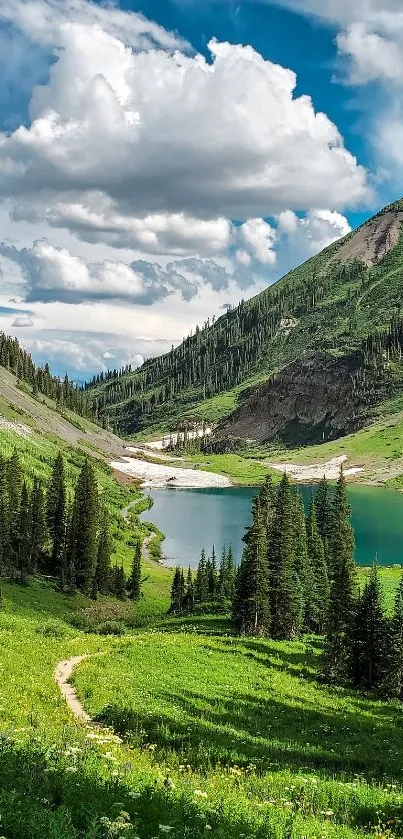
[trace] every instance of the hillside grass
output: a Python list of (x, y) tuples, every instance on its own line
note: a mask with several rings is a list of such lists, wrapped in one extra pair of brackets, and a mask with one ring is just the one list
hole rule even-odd
[[(71, 598), (54, 591), (51, 584), (34, 580), (30, 588), (4, 585), (4, 607), (0, 614), (0, 798), (1, 830), (6, 839), (150, 839), (156, 837), (238, 839), (362, 839), (366, 837), (402, 837), (402, 747), (400, 733), (401, 706), (316, 681), (320, 642), (312, 637), (297, 643), (232, 638), (223, 618), (160, 619), (162, 633), (154, 630), (116, 639), (82, 632), (74, 626), (74, 616), (91, 605), (80, 593)], [(86, 653), (96, 656), (80, 665), (74, 681), (87, 709), (109, 723), (118, 734), (89, 730), (72, 720), (52, 678), (57, 661)], [(151, 616), (155, 614), (155, 587), (145, 594), (144, 603)], [(382, 572), (391, 579), (392, 568)]]

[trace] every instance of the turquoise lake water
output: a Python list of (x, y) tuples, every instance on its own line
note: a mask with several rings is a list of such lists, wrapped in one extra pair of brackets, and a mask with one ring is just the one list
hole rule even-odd
[[(234, 488), (185, 490), (164, 489), (149, 491), (154, 503), (152, 509), (143, 514), (142, 518), (156, 524), (166, 537), (162, 547), (168, 564), (196, 568), (202, 547), (209, 551), (214, 543), (218, 556), (224, 546), (231, 544), (238, 561), (242, 551), (242, 537), (250, 519), (251, 502), (258, 489), (247, 487), (232, 487)], [(356, 537), (356, 559), (359, 565), (369, 565), (377, 554), (380, 565), (403, 564), (403, 494), (387, 489), (350, 484), (348, 491)], [(308, 505), (312, 494), (312, 487), (300, 486), (304, 501)]]

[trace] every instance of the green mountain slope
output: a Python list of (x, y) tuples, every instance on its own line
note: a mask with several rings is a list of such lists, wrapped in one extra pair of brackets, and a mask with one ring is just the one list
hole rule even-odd
[[(263, 439), (282, 436), (293, 441), (301, 438), (302, 430), (317, 427), (312, 439), (327, 438), (356, 429), (365, 423), (371, 408), (400, 390), (400, 346), (388, 346), (390, 324), (393, 319), (396, 335), (398, 330), (396, 318), (400, 311), (403, 288), (403, 200), (388, 206), (357, 230), (309, 260), (260, 294), (211, 323), (207, 323), (168, 354), (148, 361), (138, 370), (95, 379), (88, 390), (97, 416), (110, 419), (121, 432), (129, 433), (160, 426), (169, 427), (183, 417), (222, 421), (233, 415), (232, 422), (222, 430)], [(254, 418), (259, 405), (263, 414), (272, 400), (271, 389), (274, 380), (278, 385), (272, 397), (278, 399), (283, 390), (308, 404), (318, 385), (321, 376), (322, 407), (315, 417), (305, 410), (301, 422), (296, 409), (289, 406), (276, 421), (260, 424), (260, 432), (256, 435)], [(336, 404), (342, 399), (350, 407), (335, 418)], [(350, 384), (338, 392), (341, 375)], [(345, 359), (342, 374), (338, 368), (341, 358)], [(308, 361), (309, 375), (305, 375)]]

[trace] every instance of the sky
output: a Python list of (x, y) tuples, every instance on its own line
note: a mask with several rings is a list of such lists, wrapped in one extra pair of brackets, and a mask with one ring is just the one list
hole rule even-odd
[(131, 363), (134, 367), (179, 343), (196, 326), (265, 288), (291, 269), (350, 231), (384, 205), (403, 196), (403, 8), (400, 0), (201, 0), (124, 0), (114, 4), (84, 0), (0, 0), (0, 330), (18, 337), (39, 364), (48, 361), (55, 373), (81, 381), (97, 372)]

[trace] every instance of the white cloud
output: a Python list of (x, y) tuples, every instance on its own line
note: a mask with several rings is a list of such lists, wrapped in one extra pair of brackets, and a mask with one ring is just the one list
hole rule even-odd
[(30, 317), (26, 316), (19, 316), (14, 319), (14, 320), (12, 324), (13, 327), (20, 328), (29, 328), (34, 326), (34, 323)]
[(113, 2), (106, 2), (101, 5), (85, 0), (0, 0), (0, 20), (12, 23), (32, 40), (49, 47), (60, 47), (60, 30), (73, 22), (85, 26), (99, 27), (112, 36), (121, 40), (131, 46), (142, 49), (155, 45), (167, 49), (186, 48), (188, 45), (186, 41), (146, 18), (141, 14), (135, 12), (119, 10)]
[(368, 29), (365, 23), (358, 22), (352, 24), (344, 31), (339, 33), (336, 40), (339, 52), (348, 58), (350, 62), (349, 80), (350, 84), (355, 85), (365, 84), (372, 81), (379, 80), (403, 84), (403, 29), (398, 40), (392, 40)]
[(50, 302), (63, 301), (74, 305), (93, 300), (119, 300), (148, 305), (178, 291), (185, 301), (193, 298), (203, 284), (209, 284), (216, 290), (227, 288), (232, 276), (227, 269), (213, 260), (203, 260), (191, 258), (168, 262), (164, 268), (157, 263), (139, 259), (130, 264), (108, 259), (98, 263), (92, 263), (70, 253), (68, 249), (53, 246), (45, 239), (34, 241), (31, 248), (19, 248), (0, 241), (0, 255), (18, 265), (25, 281), (26, 302)]
[(300, 253), (302, 260), (321, 251), (326, 247), (349, 233), (351, 229), (347, 219), (340, 213), (326, 209), (311, 210), (304, 217), (300, 218), (292, 211), (286, 211), (280, 214), (278, 222), (278, 231), (279, 235), (283, 234), (287, 236), (287, 246), (292, 248), (294, 253)]
[(265, 265), (273, 265), (276, 261), (276, 254), (273, 248), (276, 238), (276, 230), (261, 218), (250, 219), (241, 226), (239, 232), (240, 237), (243, 241), (253, 257), (259, 262)]
[(136, 247), (149, 239), (151, 249), (176, 253), (193, 243), (198, 254), (225, 246), (229, 233), (228, 219), (262, 218), (287, 208), (322, 206), (330, 193), (336, 208), (368, 198), (365, 172), (346, 149), (335, 125), (322, 113), (316, 113), (308, 96), (295, 97), (296, 76), (293, 72), (265, 60), (251, 48), (210, 41), (211, 64), (203, 57), (152, 49), (137, 53), (100, 26), (76, 21), (52, 30), (52, 38), (58, 36), (57, 59), (51, 69), (48, 85), (34, 89), (31, 104), (31, 125), (0, 136), (0, 186), (2, 194), (13, 197), (16, 218), (47, 219), (51, 224), (69, 227), (84, 239), (104, 238), (112, 244)]
[(243, 249), (238, 249), (235, 254), (236, 258), (236, 259), (241, 265), (248, 266), (250, 265), (252, 260), (250, 254), (246, 251)]

